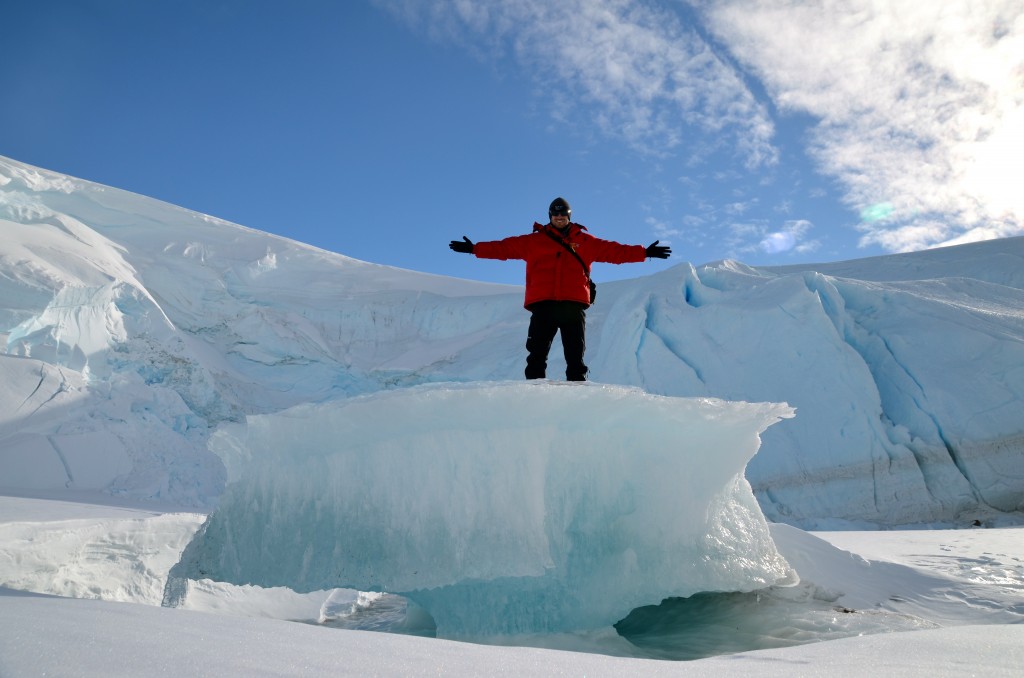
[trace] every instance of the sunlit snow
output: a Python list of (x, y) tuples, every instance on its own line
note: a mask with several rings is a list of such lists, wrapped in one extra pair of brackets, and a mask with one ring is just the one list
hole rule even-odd
[[(115, 458), (100, 465), (113, 471), (127, 454), (132, 471), (107, 478), (106, 488), (117, 496), (165, 500), (209, 508), (224, 485), (206, 441), (220, 424), (300, 405), (423, 383), (521, 379), (527, 318), (519, 288), (457, 280), (363, 263), (132, 194), (0, 159), (0, 266), (0, 362), (28, 359), (12, 395), (17, 413), (0, 435), (15, 461), (0, 453), (0, 477), (30, 450), (46, 449), (39, 437), (56, 435), (57, 425), (35, 426), (31, 441), (20, 434), (70, 398), (90, 401), (73, 425), (75, 435), (97, 433)], [(1024, 392), (1023, 239), (1015, 238), (942, 250), (813, 267), (759, 270), (729, 261), (695, 267), (684, 263), (654, 276), (603, 284), (600, 300), (588, 313), (588, 359), (595, 382), (636, 386), (651, 394), (790, 404), (800, 415), (767, 431), (746, 475), (767, 518), (807, 526), (969, 522), (1022, 508), (1024, 424), (1019, 405)], [(39, 410), (17, 409), (36, 386), (31, 375), (56, 368), (66, 375), (67, 390)], [(58, 458), (44, 481), (49, 488), (76, 486), (81, 480), (60, 472)], [(168, 477), (155, 476), (171, 457), (192, 459)], [(560, 374), (559, 355), (549, 373)]]
[[(74, 653), (74, 648), (111, 647), (105, 628), (128, 640), (113, 651), (131, 661), (133, 676), (160, 673), (143, 657), (162, 657), (181, 673), (247, 675), (253, 661), (277, 674), (295, 673), (297, 647), (315, 667), (328, 665), (305, 633), (328, 632), (351, 652), (353, 673), (424, 674), (459, 658), (458, 675), (574, 671), (595, 675), (675, 672), (637, 657), (679, 659), (914, 629), (913, 651), (880, 640), (748, 658), (762, 675), (791, 675), (801, 661), (842, 676), (842, 657), (860, 663), (848, 674), (933, 675), (953, 665), (955, 649), (990, 675), (1015, 675), (1024, 576), (1017, 529), (938, 531), (909, 551), (877, 537), (835, 532), (843, 552), (798, 529), (1003, 526), (1019, 523), (1024, 500), (1024, 238), (859, 261), (769, 269), (728, 261), (696, 266), (686, 263), (644, 278), (602, 284), (599, 302), (588, 311), (588, 359), (594, 384), (523, 383), (525, 323), (521, 288), (452, 279), (364, 263), (139, 196), (0, 159), (0, 587), (103, 600), (177, 604), (189, 610), (128, 611), (0, 592), (0, 673), (110, 673), (106, 653)], [(374, 629), (626, 655), (628, 661), (498, 648), (481, 650), (389, 634), (365, 641), (351, 629)], [(275, 618), (227, 629), (207, 613)], [(389, 656), (385, 669), (355, 648), (369, 642)], [(28, 644), (23, 635), (45, 626), (61, 637)], [(231, 637), (236, 650), (207, 645), (203, 634)], [(268, 649), (267, 634), (291, 639), (291, 649)], [(701, 665), (712, 676), (736, 668), (727, 662)], [(177, 615), (187, 615), (197, 634), (182, 636)], [(981, 624), (957, 637), (935, 628)]]

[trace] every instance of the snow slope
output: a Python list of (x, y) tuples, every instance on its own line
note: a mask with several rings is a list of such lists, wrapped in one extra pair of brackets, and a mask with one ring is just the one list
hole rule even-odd
[[(210, 507), (224, 489), (225, 469), (206, 445), (219, 425), (292, 407), (422, 383), (519, 379), (527, 318), (518, 288), (449, 279), (363, 263), (125, 192), (0, 158), (0, 365), (4, 418), (0, 423), (0, 485), (9, 489), (102, 488), (114, 495)], [(806, 526), (963, 522), (1021, 510), (1024, 496), (1024, 332), (1022, 264), (1024, 238), (810, 268), (755, 269), (730, 261), (695, 268), (685, 263), (658, 275), (602, 285), (601, 299), (589, 313), (588, 357), (595, 381), (636, 386), (652, 394), (790, 403), (798, 416), (770, 429), (745, 474), (768, 518)], [(439, 256), (447, 256), (440, 233)]]

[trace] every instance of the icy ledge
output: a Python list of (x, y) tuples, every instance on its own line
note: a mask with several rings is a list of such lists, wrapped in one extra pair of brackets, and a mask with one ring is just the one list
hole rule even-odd
[(224, 460), (233, 481), (172, 572), (164, 604), (181, 604), (189, 579), (208, 578), (238, 584), (287, 587), (303, 592), (341, 587), (402, 594), (429, 611), (441, 637), (468, 637), (591, 629), (609, 626), (637, 607), (704, 591), (750, 591), (796, 578), (776, 547), (743, 473), (767, 427), (794, 414), (788, 405), (654, 396), (633, 388), (590, 384), (506, 382), (432, 385), (316, 405), (302, 405), (280, 414), (250, 417), (246, 425), (221, 430), (210, 444)]

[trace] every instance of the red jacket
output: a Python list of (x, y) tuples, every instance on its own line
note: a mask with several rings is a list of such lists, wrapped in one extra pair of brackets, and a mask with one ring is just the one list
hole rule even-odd
[[(524, 306), (528, 307), (535, 302), (550, 300), (576, 301), (589, 306), (590, 292), (586, 274), (579, 262), (560, 244), (544, 232), (548, 231), (561, 239), (560, 231), (552, 226), (535, 223), (533, 232), (527, 235), (515, 236), (501, 240), (475, 243), (473, 253), (479, 258), (504, 260), (517, 259), (526, 261), (526, 285)], [(571, 223), (567, 229), (565, 239), (587, 265), (588, 272), (593, 261), (618, 264), (644, 262), (647, 249), (641, 245), (625, 245), (591, 236), (582, 225)]]

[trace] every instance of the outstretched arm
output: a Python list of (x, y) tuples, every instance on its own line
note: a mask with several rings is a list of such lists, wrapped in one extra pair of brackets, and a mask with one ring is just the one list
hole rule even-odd
[(451, 250), (460, 253), (467, 253), (472, 254), (474, 251), (474, 243), (465, 236), (463, 236), (463, 241), (452, 240), (449, 246)]

